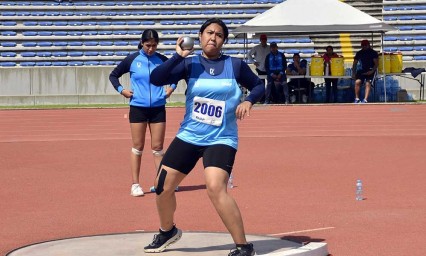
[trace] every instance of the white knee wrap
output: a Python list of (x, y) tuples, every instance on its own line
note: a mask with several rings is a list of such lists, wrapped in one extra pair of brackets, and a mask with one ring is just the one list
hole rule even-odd
[(135, 148), (131, 148), (133, 149), (131, 150), (133, 154), (138, 155), (136, 156), (141, 156), (142, 155), (142, 151), (139, 150)]
[(164, 151), (163, 150), (155, 151), (157, 150), (152, 150), (153, 155), (156, 156), (163, 156), (164, 155)]

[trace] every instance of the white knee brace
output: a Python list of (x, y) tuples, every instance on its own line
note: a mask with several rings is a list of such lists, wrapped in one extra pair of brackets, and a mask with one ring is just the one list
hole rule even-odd
[(136, 156), (141, 156), (142, 155), (142, 151), (139, 150), (135, 148), (131, 148), (133, 149), (131, 150), (133, 154), (138, 155)]
[(153, 155), (156, 156), (163, 156), (164, 155), (164, 151), (163, 150), (155, 151), (157, 150), (152, 150)]

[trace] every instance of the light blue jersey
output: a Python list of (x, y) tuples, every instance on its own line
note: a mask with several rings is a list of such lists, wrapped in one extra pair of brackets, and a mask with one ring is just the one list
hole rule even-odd
[(225, 60), (224, 68), (221, 74), (216, 75), (214, 67), (209, 69), (210, 74), (206, 72), (200, 62), (201, 56), (193, 56), (190, 74), (188, 82), (186, 96), (186, 111), (184, 119), (178, 132), (177, 137), (184, 141), (195, 145), (204, 146), (216, 144), (221, 144), (228, 145), (236, 149), (238, 148), (238, 133), (237, 120), (235, 112), (237, 107), (240, 103), (241, 95), (241, 91), (235, 78), (231, 58), (230, 56), (224, 56)]

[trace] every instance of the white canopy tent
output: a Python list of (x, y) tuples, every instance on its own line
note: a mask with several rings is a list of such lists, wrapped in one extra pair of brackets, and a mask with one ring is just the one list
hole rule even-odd
[[(261, 14), (253, 18), (235, 29), (231, 32), (236, 36), (241, 33), (259, 33), (289, 35), (316, 34), (355, 33), (381, 33), (381, 44), (383, 47), (383, 34), (388, 31), (397, 29), (339, 0), (286, 0)], [(384, 74), (384, 64), (382, 70)]]

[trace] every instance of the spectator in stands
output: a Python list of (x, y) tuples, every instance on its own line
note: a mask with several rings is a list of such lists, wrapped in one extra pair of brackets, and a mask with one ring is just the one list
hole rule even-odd
[(252, 61), (256, 67), (256, 72), (257, 70), (258, 75), (266, 75), (265, 62), (266, 55), (270, 54), (270, 49), (267, 43), (267, 37), (265, 34), (261, 34), (263, 35), (260, 35), (260, 44), (257, 45), (250, 50), (248, 55), (248, 59), (251, 63)]
[[(308, 102), (308, 96), (312, 95), (313, 88), (314, 86), (309, 79), (305, 78), (292, 78), (288, 83), (288, 87), (293, 93), (291, 100), (292, 104), (297, 100), (299, 103), (302, 99), (303, 104)], [(288, 65), (286, 72), (287, 75), (292, 76), (306, 76), (307, 62), (304, 58), (302, 61), (299, 53), (295, 53), (293, 56), (293, 62)], [(301, 96), (301, 100), (300, 97), (298, 97)]]
[[(378, 53), (372, 49), (368, 40), (362, 40), (361, 45), (362, 49), (356, 53), (353, 63), (352, 70), (352, 76), (355, 80), (355, 103), (366, 103), (371, 89), (371, 85), (378, 67)], [(365, 84), (365, 93), (364, 98), (361, 102), (360, 97), (360, 89), (363, 84)]]
[[(248, 54), (248, 58), (249, 62), (253, 62), (256, 67), (256, 71), (258, 75), (267, 75), (265, 67), (265, 60), (266, 56), (270, 53), (270, 48), (267, 43), (267, 37), (265, 34), (261, 34), (259, 40), (260, 38), (260, 44), (257, 45), (250, 50)], [(262, 80), (266, 86), (266, 80), (262, 79)], [(263, 99), (260, 100), (263, 102)]]
[[(55, 2), (61, 3), (64, 1), (62, 0), (55, 0)], [(73, 3), (73, 0), (68, 0), (69, 3)]]
[[(156, 85), (160, 86), (184, 79), (187, 83), (186, 106), (186, 114), (176, 137), (170, 145), (164, 157), (155, 183), (157, 196), (156, 200), (160, 223), (159, 234), (155, 235), (152, 243), (145, 247), (145, 252), (161, 252), (169, 245), (180, 239), (182, 231), (176, 228), (174, 220), (174, 213), (176, 209), (176, 197), (173, 189), (189, 174), (201, 157), (203, 158), (204, 172), (208, 196), (236, 244), (236, 249), (230, 252), (228, 256), (253, 256), (255, 252), (252, 244), (247, 242), (241, 214), (235, 201), (227, 191), (227, 183), (232, 170), (238, 145), (237, 119), (241, 120), (248, 116), (253, 105), (264, 93), (265, 89), (264, 84), (245, 62), (240, 59), (229, 56), (222, 55), (222, 48), (228, 37), (228, 28), (222, 20), (215, 18), (210, 18), (202, 25), (199, 31), (199, 40), (202, 51), (200, 55), (188, 56), (193, 53), (194, 49), (188, 50), (181, 49), (182, 36), (177, 40), (176, 53), (167, 61), (155, 69), (151, 75), (151, 81)], [(251, 93), (241, 102), (242, 93), (239, 84), (249, 89)]]
[[(266, 56), (265, 63), (265, 69), (267, 73), (267, 80), (268, 82), (266, 88), (265, 100), (265, 104), (269, 104), (272, 100), (272, 94), (274, 99), (273, 101), (277, 103), (282, 103), (289, 104), (289, 94), (286, 75), (287, 62), (286, 58), (284, 54), (278, 50), (277, 42), (272, 42), (270, 45), (270, 53)], [(275, 94), (272, 93), (275, 92)]]
[[(326, 94), (326, 98), (325, 102), (328, 103), (337, 101), (337, 87), (338, 79), (336, 78), (325, 78)], [(326, 47), (326, 51), (322, 56), (324, 60), (324, 67), (328, 66), (329, 74), (324, 73), (324, 75), (332, 75), (331, 74), (331, 58), (335, 57), (339, 57), (338, 56), (334, 51), (333, 47), (332, 46), (328, 46)], [(333, 97), (331, 101), (331, 98), (331, 90), (333, 94)], [(323, 69), (326, 70), (326, 68)]]
[[(129, 113), (129, 118), (132, 141), (132, 148), (130, 154), (132, 175), (133, 183), (131, 187), (131, 196), (143, 196), (144, 194), (139, 182), (142, 152), (145, 145), (145, 135), (148, 127), (151, 135), (151, 147), (154, 158), (154, 163), (157, 171), (163, 156), (163, 145), (165, 136), (166, 122), (166, 110), (165, 108), (166, 100), (177, 86), (173, 85), (166, 89), (152, 85), (150, 82), (150, 74), (155, 67), (167, 60), (166, 57), (156, 52), (159, 41), (158, 32), (152, 29), (148, 29), (143, 32), (138, 48), (140, 50), (128, 56), (121, 61), (110, 74), (109, 78), (113, 86), (120, 94), (129, 99), (130, 110)], [(125, 88), (120, 82), (119, 78), (126, 73), (130, 73), (130, 89)]]

